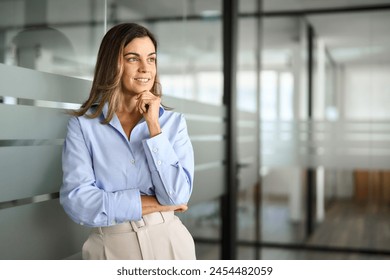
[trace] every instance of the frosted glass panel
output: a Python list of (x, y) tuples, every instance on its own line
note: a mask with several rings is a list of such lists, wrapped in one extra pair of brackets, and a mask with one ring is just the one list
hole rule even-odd
[(0, 174), (1, 182), (0, 195), (1, 199), (0, 202), (30, 197), (42, 194), (58, 192), (62, 182), (61, 156), (62, 144), (57, 145), (29, 146), (16, 146), (0, 147)]
[(280, 166), (292, 166), (313, 167), (322, 166), (332, 168), (345, 168), (352, 169), (356, 168), (375, 169), (390, 169), (390, 124), (386, 122), (374, 122), (376, 123), (364, 122), (343, 121), (335, 122), (318, 122), (262, 122), (262, 161), (265, 166), (273, 167)]
[(89, 232), (89, 230), (76, 224), (67, 217), (57, 200), (50, 201), (5, 209), (0, 210), (0, 223), (2, 226), (0, 233), (0, 259), (7, 260), (26, 260), (24, 259), (52, 260), (63, 259), (80, 251), (81, 247)]
[[(65, 110), (41, 108), (33, 106), (16, 106), (0, 104), (0, 127), (2, 128), (0, 131), (0, 139), (61, 139), (65, 138), (67, 121), (70, 116), (66, 114)], [(11, 125), (10, 120), (13, 120)]]
[(2, 97), (7, 96), (18, 98), (24, 98), (29, 100), (50, 101), (78, 104), (82, 103), (88, 96), (89, 90), (91, 85), (90, 81), (40, 72), (28, 69), (5, 65), (0, 63), (0, 74), (3, 78), (0, 84), (0, 92)]

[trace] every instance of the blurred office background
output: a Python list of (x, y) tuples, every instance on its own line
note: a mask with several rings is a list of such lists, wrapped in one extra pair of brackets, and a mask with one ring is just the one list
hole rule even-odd
[(390, 77), (390, 0), (143, 0), (0, 0), (0, 259), (80, 259), (80, 250), (89, 230), (72, 222), (64, 213), (58, 201), (58, 191), (61, 184), (61, 152), (68, 117), (64, 109), (76, 108), (87, 98), (99, 44), (106, 30), (120, 22), (136, 22), (146, 26), (159, 38), (158, 69), (162, 84), (165, 104), (185, 113), (196, 156), (195, 185), (189, 211), (180, 216), (195, 238), (198, 259), (390, 259)]

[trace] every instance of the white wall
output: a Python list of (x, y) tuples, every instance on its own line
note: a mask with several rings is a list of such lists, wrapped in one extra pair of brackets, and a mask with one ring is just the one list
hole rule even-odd
[(344, 106), (345, 118), (351, 120), (386, 120), (390, 119), (390, 112), (389, 108), (390, 104), (390, 65), (352, 65), (344, 67)]

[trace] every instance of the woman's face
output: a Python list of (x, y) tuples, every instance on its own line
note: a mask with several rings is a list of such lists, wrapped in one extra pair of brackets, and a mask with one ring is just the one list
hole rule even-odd
[(135, 95), (144, 91), (150, 91), (152, 88), (155, 80), (156, 72), (156, 51), (152, 40), (148, 37), (134, 38), (132, 41), (125, 46), (123, 56), (123, 65), (122, 86), (124, 93)]

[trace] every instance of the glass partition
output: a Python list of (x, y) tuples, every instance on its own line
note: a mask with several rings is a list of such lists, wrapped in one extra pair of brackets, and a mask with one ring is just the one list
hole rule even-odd
[[(389, 225), (386, 218), (389, 214), (390, 126), (390, 115), (386, 105), (390, 103), (388, 78), (390, 66), (390, 42), (385, 33), (390, 24), (388, 11), (371, 12), (327, 13), (302, 17), (298, 16), (272, 17), (264, 19), (263, 58), (261, 106), (262, 243), (271, 247), (262, 250), (262, 259), (319, 258), (386, 258), (390, 251), (386, 229)], [(291, 245), (302, 250), (287, 251), (282, 249)], [(357, 251), (373, 255), (356, 255)], [(310, 38), (310, 27), (314, 31)]]

